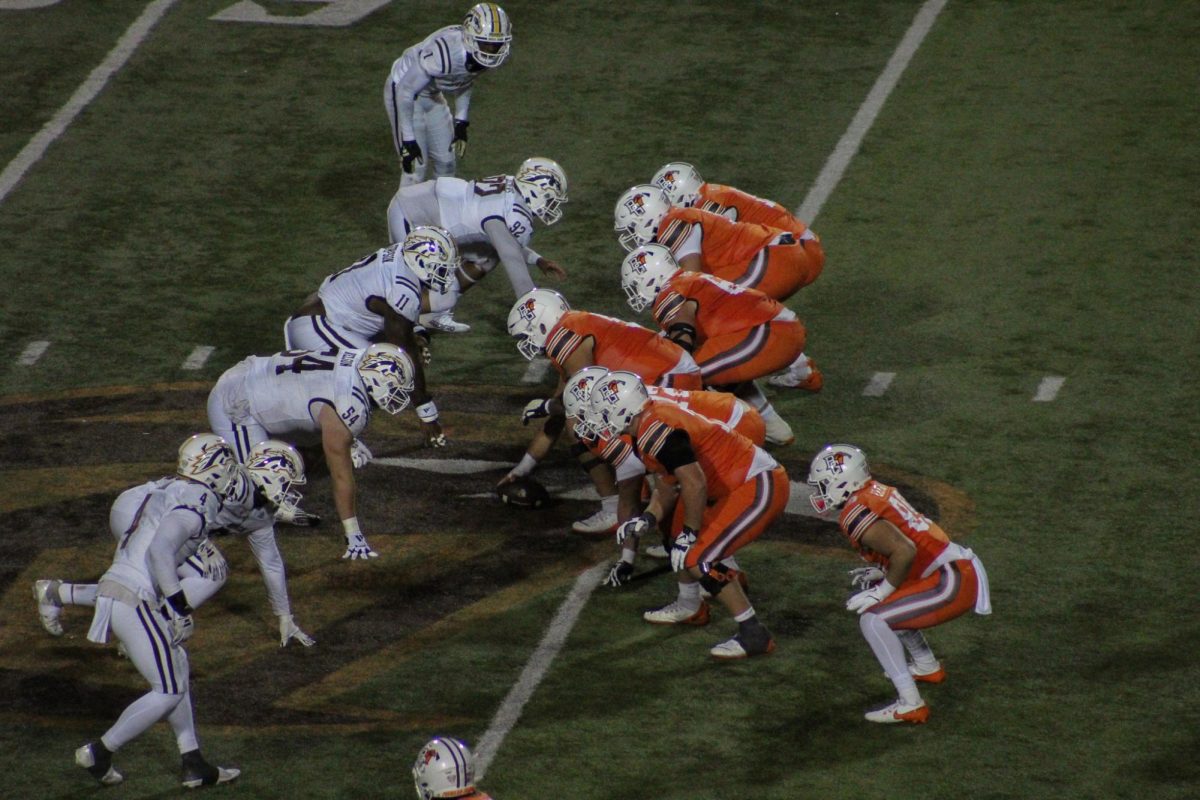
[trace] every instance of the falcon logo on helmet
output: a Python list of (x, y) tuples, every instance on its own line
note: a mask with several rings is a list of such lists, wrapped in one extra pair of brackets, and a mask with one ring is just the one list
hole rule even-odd
[(455, 272), (462, 263), (457, 247), (446, 230), (432, 226), (418, 226), (407, 235), (403, 243), (402, 253), (405, 263), (422, 283), (443, 294), (450, 286)]
[(177, 472), (180, 476), (205, 484), (222, 497), (226, 496), (238, 472), (238, 462), (228, 443), (221, 437), (211, 433), (194, 435), (185, 441), (181, 446), (178, 453)]

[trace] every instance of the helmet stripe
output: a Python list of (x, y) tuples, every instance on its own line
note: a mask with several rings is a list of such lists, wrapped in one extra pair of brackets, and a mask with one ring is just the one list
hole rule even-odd
[(498, 35), (502, 34), (500, 15), (500, 11), (498, 7), (495, 3), (488, 3), (486, 6), (492, 23), (491, 26), (493, 34)]

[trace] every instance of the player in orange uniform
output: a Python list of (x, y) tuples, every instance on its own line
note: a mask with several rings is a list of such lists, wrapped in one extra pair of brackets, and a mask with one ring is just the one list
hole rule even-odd
[(422, 800), (434, 800), (444, 798), (457, 798), (461, 800), (491, 800), (490, 796), (475, 787), (475, 765), (471, 751), (464, 742), (450, 737), (436, 737), (425, 744), (419, 752), (412, 770), (417, 795)]
[(630, 305), (637, 312), (653, 304), (654, 317), (670, 339), (694, 354), (706, 386), (728, 386), (734, 393), (752, 403), (767, 422), (769, 441), (783, 444), (793, 439), (790, 427), (781, 419), (752, 380), (785, 370), (788, 377), (804, 376), (791, 385), (815, 392), (823, 386), (823, 376), (804, 351), (806, 335), (804, 325), (789, 308), (756, 290), (743, 288), (709, 275), (681, 270), (668, 249), (653, 243), (630, 252), (621, 264), (621, 284)]
[(786, 472), (770, 455), (739, 434), (666, 400), (651, 400), (643, 382), (631, 372), (611, 372), (593, 387), (589, 403), (590, 417), (599, 434), (614, 437), (629, 433), (634, 443), (634, 452), (649, 472), (677, 480), (677, 489), (659, 480), (644, 513), (621, 524), (617, 530), (618, 544), (652, 530), (671, 504), (666, 492), (677, 493), (683, 508), (683, 525), (670, 550), (671, 564), (681, 585), (677, 601), (643, 615), (647, 621), (665, 624), (706, 624), (709, 609), (699, 595), (702, 587), (726, 607), (739, 625), (736, 636), (711, 648), (711, 655), (724, 660), (770, 653), (776, 644), (757, 617), (740, 584), (738, 571), (721, 562), (757, 537), (785, 508), (790, 490)]
[(652, 178), (651, 183), (664, 190), (672, 206), (689, 208), (693, 207), (721, 215), (738, 222), (750, 222), (791, 232), (800, 237), (808, 231), (808, 226), (780, 204), (742, 191), (730, 186), (705, 182), (693, 165), (683, 162), (672, 162), (663, 166)]
[[(561, 398), (567, 377), (587, 366), (631, 370), (647, 382), (674, 388), (698, 389), (702, 387), (699, 369), (690, 355), (677, 345), (640, 326), (602, 315), (581, 311), (572, 311), (563, 296), (551, 290), (535, 289), (520, 297), (508, 315), (508, 332), (516, 338), (519, 351), (529, 359), (545, 354), (559, 373), (558, 385), (552, 397), (533, 401), (524, 409), (523, 422), (549, 417), (517, 467), (501, 480), (502, 484), (529, 473), (536, 464), (537, 453), (548, 451), (566, 423), (561, 410)], [(572, 529), (581, 533), (607, 532), (617, 524), (617, 494), (610, 468), (575, 448), (575, 452), (590, 475), (602, 499), (601, 509), (591, 516), (574, 524)]]
[[(866, 714), (866, 720), (881, 723), (926, 723), (930, 712), (916, 687), (916, 682), (941, 683), (946, 675), (920, 630), (949, 621), (973, 609), (978, 614), (991, 614), (988, 580), (981, 561), (970, 550), (949, 540), (942, 528), (915, 510), (896, 489), (872, 479), (865, 453), (853, 445), (837, 444), (825, 447), (813, 459), (807, 481), (814, 490), (810, 500), (819, 514), (840, 510), (838, 525), (855, 549), (869, 562), (878, 565), (853, 571), (858, 592), (847, 601), (847, 609), (859, 613), (862, 633), (900, 696), (895, 702)], [(906, 662), (905, 651), (913, 658), (911, 666)]]
[(750, 222), (735, 222), (721, 215), (698, 209), (672, 207), (665, 193), (657, 186), (639, 185), (629, 189), (619, 198), (614, 213), (614, 226), (623, 247), (628, 251), (645, 244), (656, 243), (667, 246), (684, 270), (704, 272), (748, 288), (754, 288), (777, 300), (785, 300), (819, 276), (824, 264), (824, 254), (820, 243), (810, 231), (800, 235)]

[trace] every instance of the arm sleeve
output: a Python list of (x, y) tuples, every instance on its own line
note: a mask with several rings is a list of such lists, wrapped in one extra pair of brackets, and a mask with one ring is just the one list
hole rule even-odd
[(483, 222), (483, 229), (496, 251), (509, 279), (516, 296), (520, 297), (535, 287), (528, 270), (524, 248), (515, 239), (504, 224), (503, 220), (497, 217), (490, 217)]
[(455, 112), (454, 110), (454, 121), (468, 121), (469, 117), (469, 107), (473, 86), (468, 85), (455, 96), (454, 101)]
[(644, 463), (634, 455), (630, 454), (616, 465), (615, 472), (615, 478), (618, 483), (625, 480), (642, 476), (646, 473)]
[(681, 467), (697, 461), (689, 436), (685, 430), (675, 428), (664, 440), (656, 456), (659, 461), (669, 472), (673, 473)]
[(431, 77), (417, 60), (404, 74), (400, 81), (395, 82), (393, 90), (397, 113), (400, 119), (401, 136), (402, 140), (411, 140), (415, 139), (413, 124), (414, 109), (416, 96), (430, 83)]
[(269, 601), (275, 616), (290, 614), (290, 604), (287, 591), (285, 566), (275, 538), (275, 529), (273, 525), (267, 525), (250, 533), (247, 538), (265, 583)]
[(178, 507), (167, 513), (161, 520), (147, 554), (152, 578), (165, 598), (173, 595), (181, 590), (177, 570), (178, 564), (177, 555), (182, 547), (194, 536), (198, 536), (204, 528), (204, 519), (194, 508)]

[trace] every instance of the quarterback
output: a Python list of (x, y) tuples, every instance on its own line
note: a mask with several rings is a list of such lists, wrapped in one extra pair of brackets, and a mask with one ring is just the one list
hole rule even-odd
[[(508, 57), (513, 36), (511, 23), (505, 11), (496, 3), (478, 3), (469, 10), (462, 24), (441, 28), (408, 49), (393, 63), (384, 87), (384, 102), (392, 132), (393, 142), (402, 164), (401, 186), (425, 180), (425, 157), (433, 159), (435, 177), (454, 176), (457, 157), (464, 157), (468, 140), (469, 106), (475, 79), (486, 71), (499, 67)], [(453, 97), (455, 107), (452, 115), (445, 95)]]

